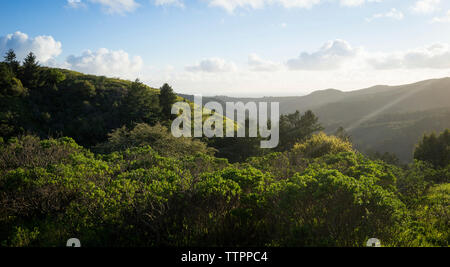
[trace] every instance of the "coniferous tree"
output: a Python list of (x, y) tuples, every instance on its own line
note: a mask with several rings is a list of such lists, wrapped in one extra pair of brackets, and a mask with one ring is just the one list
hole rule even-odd
[(16, 75), (17, 75), (20, 65), (19, 61), (18, 61), (15, 53), (14, 50), (10, 49), (6, 54), (4, 60), (5, 58), (5, 62), (9, 65), (11, 69), (14, 73)]
[(313, 133), (323, 130), (323, 127), (319, 124), (319, 119), (312, 111), (308, 111), (303, 115), (298, 111), (292, 114), (281, 116), (280, 121), (280, 144), (277, 150), (279, 151), (283, 151), (291, 149), (294, 145), (296, 143), (303, 141), (312, 136)]
[(168, 120), (172, 119), (174, 117), (171, 113), (172, 108), (173, 104), (175, 104), (177, 100), (177, 97), (172, 88), (166, 83), (161, 87), (160, 92), (159, 100), (161, 108), (162, 116), (163, 119)]
[(129, 127), (136, 123), (143, 123), (154, 124), (159, 120), (158, 116), (160, 111), (158, 97), (151, 92), (146, 86), (137, 79), (130, 87), (125, 98), (123, 102), (122, 109), (122, 122)]
[(29, 88), (33, 88), (37, 87), (38, 83), (39, 73), (39, 62), (38, 62), (34, 53), (30, 52), (24, 60), (23, 65), (22, 75), (21, 79), (25, 87)]

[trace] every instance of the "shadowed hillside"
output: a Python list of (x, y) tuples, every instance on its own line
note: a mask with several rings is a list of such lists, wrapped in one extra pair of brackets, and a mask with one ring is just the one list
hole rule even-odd
[[(220, 96), (204, 98), (204, 101), (216, 101), (220, 103), (241, 101), (246, 102), (252, 101), (259, 102), (280, 102), (280, 110), (282, 114), (290, 114), (298, 110), (302, 112), (312, 110), (320, 119), (321, 124), (325, 127), (325, 132), (332, 133), (340, 127), (344, 127), (351, 136), (354, 143), (362, 152), (388, 152), (397, 154), (402, 161), (412, 161), (412, 153), (414, 145), (424, 134), (433, 131), (438, 132), (450, 127), (450, 78), (444, 78), (418, 82), (413, 84), (398, 86), (375, 86), (370, 88), (348, 92), (343, 92), (332, 89), (318, 91), (306, 96), (294, 97), (237, 98), (233, 98)], [(188, 100), (192, 97), (184, 95)]]

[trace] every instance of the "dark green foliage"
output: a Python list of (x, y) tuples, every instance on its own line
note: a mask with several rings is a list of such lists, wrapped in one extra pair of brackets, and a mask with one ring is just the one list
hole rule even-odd
[(450, 244), (450, 217), (449, 213), (450, 201), (450, 184), (445, 184), (432, 187), (422, 201), (419, 206), (414, 209), (412, 213), (412, 219), (409, 225), (399, 237), (400, 244), (405, 246), (424, 247), (448, 247)]
[[(318, 122), (318, 118), (311, 111), (307, 111), (303, 116), (298, 112), (289, 115), (281, 116), (280, 121), (280, 139), (279, 144), (273, 151), (283, 152), (292, 149), (296, 143), (304, 141), (312, 136), (316, 132), (320, 131), (323, 129)], [(210, 145), (218, 150), (217, 156), (226, 158), (231, 162), (242, 162), (251, 157), (260, 156), (268, 153), (268, 151), (260, 148), (262, 139), (258, 134), (258, 138), (215, 138), (207, 140)], [(246, 120), (246, 136), (249, 136), (249, 120)]]
[[(258, 156), (264, 154), (264, 150), (260, 148), (262, 139), (258, 133), (258, 137), (254, 138), (246, 137), (242, 138), (234, 137), (214, 138), (205, 140), (210, 146), (215, 148), (218, 150), (217, 155), (219, 157), (228, 159), (231, 163), (242, 162), (248, 158)], [(247, 137), (249, 134), (249, 128), (250, 124), (248, 119), (245, 122), (246, 134)], [(237, 136), (237, 133), (234, 134)]]
[(177, 138), (173, 137), (167, 128), (159, 124), (152, 126), (143, 123), (141, 124), (137, 124), (133, 129), (129, 130), (125, 127), (113, 131), (109, 136), (108, 142), (98, 145), (96, 149), (97, 150), (103, 153), (111, 153), (115, 151), (121, 151), (135, 147), (150, 146), (156, 150), (161, 155), (172, 157), (181, 157), (186, 155), (190, 155), (198, 153), (210, 154), (214, 154), (214, 149), (206, 147), (207, 145), (197, 140), (189, 138)]
[(161, 88), (160, 90), (159, 101), (161, 108), (162, 118), (169, 120), (173, 118), (173, 116), (171, 112), (172, 111), (172, 107), (177, 101), (177, 97), (173, 90), (168, 84), (164, 84)]
[(160, 92), (137, 81), (133, 83), (125, 81), (81, 74), (71, 71), (42, 67), (38, 63), (34, 54), (30, 53), (15, 73), (12, 68), (15, 64), (14, 54), (9, 52), (4, 62), (0, 62), (0, 122), (0, 136), (5, 139), (22, 134), (31, 133), (43, 138), (51, 136), (71, 136), (79, 143), (85, 146), (90, 147), (106, 141), (108, 133), (125, 125), (131, 127), (138, 123), (147, 123), (153, 125), (162, 120), (158, 94)]
[(20, 96), (24, 95), (26, 91), (23, 86), (21, 82), (21, 81), (16, 78), (14, 73), (8, 65), (4, 63), (0, 63), (0, 97), (11, 97)]
[(20, 118), (24, 115), (25, 110), (24, 103), (24, 98), (28, 95), (27, 90), (23, 86), (20, 80), (15, 77), (14, 73), (6, 63), (0, 62), (0, 137), (9, 138), (18, 134), (21, 132)]
[[(396, 181), (396, 177), (410, 177), (399, 168), (370, 160), (354, 152), (334, 153), (319, 157), (298, 159), (296, 150), (250, 159), (248, 164), (230, 165), (225, 161), (200, 153), (188, 156), (164, 157), (151, 148), (139, 143), (143, 140), (151, 140), (151, 129), (144, 125), (134, 130), (146, 136), (139, 141), (139, 134), (128, 133), (129, 138), (144, 146), (131, 148), (122, 147), (120, 152), (95, 156), (68, 138), (41, 141), (33, 136), (11, 140), (0, 149), (0, 241), (3, 246), (63, 246), (66, 239), (77, 236), (85, 246), (364, 246), (368, 238), (376, 236), (386, 245), (447, 245), (448, 237), (443, 236), (449, 227), (445, 217), (449, 205), (440, 199), (448, 195), (425, 190), (412, 191), (403, 186), (409, 178)], [(408, 198), (419, 198), (412, 215), (402, 201)], [(433, 205), (431, 210), (424, 205)]]
[(374, 152), (376, 153), (369, 153), (369, 157), (374, 160), (380, 160), (392, 165), (400, 166), (402, 165), (399, 158), (395, 154), (387, 152), (383, 153), (383, 154), (379, 152)]
[(281, 116), (280, 121), (280, 143), (277, 149), (279, 151), (283, 151), (291, 149), (294, 145), (296, 143), (303, 141), (308, 138), (314, 133), (323, 130), (322, 126), (319, 124), (318, 119), (312, 111), (308, 111), (303, 115), (298, 111), (292, 114), (288, 115)]
[[(44, 87), (53, 88), (57, 91), (57, 85), (64, 81), (66, 78), (65, 74), (64, 74), (60, 71), (56, 69), (42, 69), (40, 75), (40, 79), (42, 80), (41, 85), (42, 83)], [(91, 84), (92, 90), (96, 91), (95, 90), (95, 89)]]
[(414, 153), (414, 158), (418, 160), (428, 161), (436, 167), (445, 167), (450, 164), (450, 131), (447, 129), (442, 133), (438, 136), (434, 133), (424, 136), (423, 139), (417, 147)]
[(37, 60), (35, 55), (31, 52), (30, 52), (24, 60), (23, 65), (21, 70), (21, 74), (20, 78), (23, 82), (24, 86), (30, 89), (38, 86), (39, 78), (39, 63)]
[(345, 175), (335, 170), (316, 170), (309, 168), (302, 174), (298, 173), (293, 177), (275, 187), (275, 198), (280, 200), (272, 209), (275, 213), (271, 224), (275, 225), (277, 233), (284, 239), (274, 240), (275, 244), (291, 246), (360, 246), (368, 240), (369, 236), (374, 235), (387, 241), (393, 235), (404, 218), (405, 210), (402, 204), (393, 193), (390, 193), (376, 185), (376, 180), (362, 176), (359, 180)]
[(9, 50), (6, 54), (4, 60), (4, 62), (8, 64), (11, 70), (14, 74), (17, 74), (19, 70), (20, 65), (19, 61), (18, 61), (15, 53), (13, 50)]
[(429, 188), (432, 184), (431, 177), (435, 176), (435, 171), (432, 167), (432, 165), (426, 162), (417, 161), (409, 167), (404, 173), (404, 175), (400, 176), (397, 182), (397, 186), (400, 196), (404, 203), (408, 205), (408, 207), (414, 207), (421, 203), (427, 192)]
[(148, 123), (152, 124), (156, 123), (159, 119), (159, 115), (160, 109), (158, 96), (153, 93), (148, 87), (143, 84), (137, 79), (129, 88), (124, 98), (121, 111), (122, 117), (122, 124), (127, 124), (125, 125), (130, 126), (135, 123)]

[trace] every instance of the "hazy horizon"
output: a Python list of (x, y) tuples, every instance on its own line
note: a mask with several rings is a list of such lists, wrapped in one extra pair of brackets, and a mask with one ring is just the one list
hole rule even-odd
[[(220, 95), (222, 94), (216, 95), (210, 95), (206, 94), (201, 96), (206, 97), (221, 97), (244, 98), (249, 98), (282, 97), (300, 97), (307, 96), (313, 93), (331, 90), (334, 90), (346, 93), (359, 91), (376, 87), (381, 86), (385, 86), (392, 87), (412, 85), (418, 83), (429, 80), (435, 80), (446, 79), (450, 78), (450, 76), (445, 76), (443, 77), (431, 78), (424, 80), (419, 80), (408, 83), (396, 84), (376, 84), (368, 87), (353, 89), (326, 88), (322, 89), (312, 90), (310, 92), (300, 95), (282, 95), (284, 94), (276, 95), (278, 94), (270, 95), (260, 95), (256, 94), (252, 96), (253, 95), (241, 94), (243, 95), (238, 94), (232, 95)], [(192, 95), (194, 94), (185, 93), (181, 92), (177, 92), (177, 94), (188, 95)]]

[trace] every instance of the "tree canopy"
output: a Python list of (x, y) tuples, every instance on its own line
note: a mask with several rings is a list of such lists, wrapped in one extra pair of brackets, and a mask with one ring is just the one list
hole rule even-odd
[(448, 129), (442, 133), (438, 136), (434, 133), (424, 136), (422, 141), (418, 145), (414, 153), (414, 157), (419, 160), (426, 161), (431, 163), (437, 167), (445, 167), (450, 164), (450, 132)]

